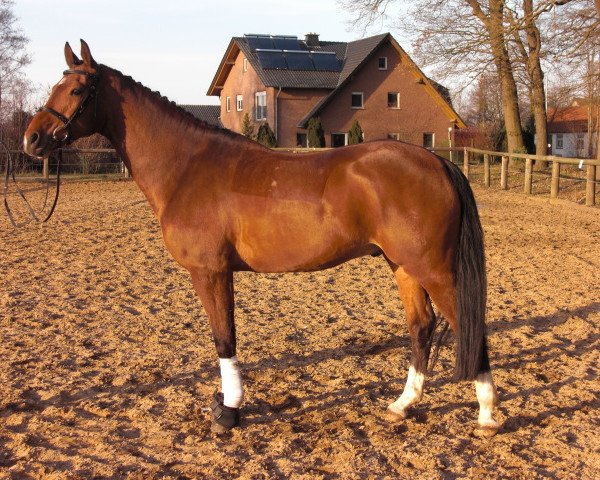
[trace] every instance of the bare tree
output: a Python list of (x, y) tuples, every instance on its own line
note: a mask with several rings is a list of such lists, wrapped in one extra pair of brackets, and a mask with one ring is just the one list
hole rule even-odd
[[(491, 67), (495, 69), (500, 85), (508, 147), (509, 151), (522, 151), (524, 147), (517, 88), (507, 46), (505, 22), (505, 0), (480, 1), (476, 0), (419, 0), (412, 3), (412, 7), (405, 21), (400, 21), (404, 31), (413, 31), (414, 54), (422, 66), (432, 68), (440, 79), (462, 79), (463, 85), (470, 83), (476, 78)], [(391, 5), (393, 0), (364, 0), (355, 2), (350, 10), (366, 21), (374, 21), (377, 9), (382, 15)], [(345, 6), (350, 7), (350, 3), (346, 1)]]
[(560, 14), (553, 18), (550, 25), (553, 35), (547, 39), (557, 72), (557, 76), (568, 78), (573, 95), (586, 100), (588, 111), (588, 155), (595, 155), (600, 160), (600, 0), (570, 0), (567, 8), (560, 8)]
[(14, 0), (0, 0), (0, 113), (3, 113), (3, 95), (8, 89), (8, 85), (13, 84), (22, 72), (22, 68), (31, 61), (25, 50), (28, 40), (17, 25), (17, 19), (13, 12)]
[[(402, 14), (403, 19), (395, 24), (407, 32), (413, 32), (414, 55), (422, 66), (431, 68), (439, 78), (462, 88), (472, 85), (475, 79), (494, 66), (502, 97), (503, 112), (509, 151), (524, 150), (521, 111), (530, 109), (536, 125), (536, 153), (545, 155), (547, 147), (544, 74), (542, 70), (542, 61), (565, 57), (565, 52), (579, 52), (578, 69), (584, 64), (589, 55), (581, 53), (581, 46), (600, 45), (597, 33), (600, 26), (600, 0), (419, 0), (412, 3), (412, 8)], [(373, 0), (341, 1), (355, 16), (354, 26), (366, 25), (390, 15), (393, 6), (404, 3), (393, 0)], [(528, 102), (520, 102), (519, 81), (526, 87)], [(545, 32), (540, 29), (541, 21), (547, 22), (550, 17), (557, 21)]]

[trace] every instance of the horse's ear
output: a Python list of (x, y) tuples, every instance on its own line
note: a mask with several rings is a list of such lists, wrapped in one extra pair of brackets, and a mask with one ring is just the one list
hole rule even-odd
[(80, 39), (81, 45), (81, 54), (83, 61), (84, 64), (88, 66), (94, 67), (98, 66), (97, 65), (91, 54), (90, 49), (87, 43), (82, 39)]
[(79, 59), (74, 53), (68, 42), (66, 42), (65, 45), (64, 50), (65, 58), (67, 65), (69, 68), (73, 68), (78, 65), (82, 63)]

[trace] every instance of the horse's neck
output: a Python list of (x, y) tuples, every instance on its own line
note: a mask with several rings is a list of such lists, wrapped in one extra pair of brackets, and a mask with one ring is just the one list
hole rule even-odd
[(102, 133), (107, 136), (129, 169), (134, 179), (147, 198), (155, 212), (159, 214), (165, 204), (172, 196), (177, 186), (179, 178), (191, 156), (191, 153), (201, 140), (202, 132), (198, 130), (190, 133), (191, 127), (183, 125), (176, 115), (169, 115), (162, 100), (154, 93), (124, 77), (120, 73), (105, 67), (106, 83), (107, 87), (100, 95), (105, 121)]

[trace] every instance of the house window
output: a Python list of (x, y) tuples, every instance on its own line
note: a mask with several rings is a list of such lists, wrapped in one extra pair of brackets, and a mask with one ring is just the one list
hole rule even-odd
[(351, 100), (351, 104), (352, 108), (358, 109), (362, 109), (363, 107), (363, 93), (361, 92), (353, 92), (352, 95)]
[(430, 149), (434, 148), (434, 133), (423, 133), (423, 147)]
[(387, 57), (379, 57), (378, 62), (378, 69), (381, 70), (387, 70)]
[(393, 108), (397, 109), (400, 108), (400, 93), (398, 92), (388, 92), (387, 102), (388, 106), (388, 108)]
[(257, 92), (255, 95), (255, 116), (256, 120), (265, 120), (267, 117), (266, 94), (266, 92)]
[(237, 95), (236, 98), (236, 110), (238, 111), (242, 111), (243, 109), (243, 96), (241, 95)]
[(297, 133), (297, 141), (296, 143), (297, 147), (301, 147), (304, 148), (308, 147), (308, 143), (307, 134), (305, 133)]
[(248, 70), (248, 60), (249, 59), (245, 58), (243, 60), (243, 72), (247, 72)]
[(230, 112), (231, 110), (231, 97), (227, 96), (226, 99), (226, 112)]
[(579, 152), (580, 151), (584, 149), (584, 134), (582, 133), (578, 133), (576, 139), (576, 148)]
[(556, 149), (558, 150), (562, 150), (563, 148), (563, 134), (561, 133), (557, 133), (556, 136)]
[(399, 141), (400, 140), (400, 136), (399, 133), (388, 133), (387, 138)]
[(347, 133), (332, 133), (331, 136), (331, 146), (334, 148), (341, 147), (347, 145)]

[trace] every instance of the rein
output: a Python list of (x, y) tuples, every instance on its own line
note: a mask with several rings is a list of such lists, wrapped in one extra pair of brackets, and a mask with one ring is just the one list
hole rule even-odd
[[(51, 217), (54, 212), (58, 201), (60, 185), (60, 168), (62, 161), (62, 149), (58, 150), (57, 174), (56, 181), (56, 190), (52, 204), (48, 213), (41, 220), (39, 215), (31, 205), (25, 195), (25, 191), (22, 190), (16, 180), (14, 169), (14, 165), (11, 154), (6, 145), (2, 143), (7, 155), (7, 163), (4, 188), (3, 193), (5, 210), (11, 223), (15, 228), (19, 228), (25, 226), (33, 221), (39, 224), (47, 222)], [(23, 222), (17, 222), (9, 205), (8, 200), (8, 192), (11, 178), (17, 192), (24, 202), (30, 215), (29, 219)], [(45, 210), (48, 200), (51, 180), (46, 179), (46, 191), (44, 201), (41, 212)]]
[[(62, 125), (54, 129), (52, 133), (52, 139), (59, 143), (58, 154), (56, 184), (56, 190), (53, 202), (47, 215), (41, 219), (39, 215), (31, 205), (25, 196), (25, 192), (19, 186), (16, 180), (12, 158), (9, 150), (3, 143), (2, 145), (6, 151), (7, 157), (7, 165), (3, 195), (5, 208), (10, 221), (14, 227), (19, 228), (25, 226), (33, 221), (39, 224), (47, 222), (51, 217), (56, 207), (58, 200), (60, 188), (60, 173), (63, 153), (60, 147), (64, 144), (68, 144), (71, 137), (71, 125), (85, 110), (91, 100), (95, 100), (94, 115), (96, 117), (97, 101), (97, 89), (98, 75), (87, 72), (83, 70), (71, 69), (63, 71), (63, 75), (75, 74), (78, 75), (83, 75), (90, 80), (90, 84), (86, 89), (86, 95), (82, 99), (79, 105), (70, 117), (66, 117), (65, 115), (46, 105), (37, 110), (49, 113), (62, 122)], [(30, 215), (29, 219), (23, 222), (17, 222), (9, 205), (8, 200), (8, 192), (11, 177), (17, 192), (24, 202)], [(45, 210), (48, 200), (51, 180), (46, 179), (46, 192), (43, 206), (41, 212)]]

